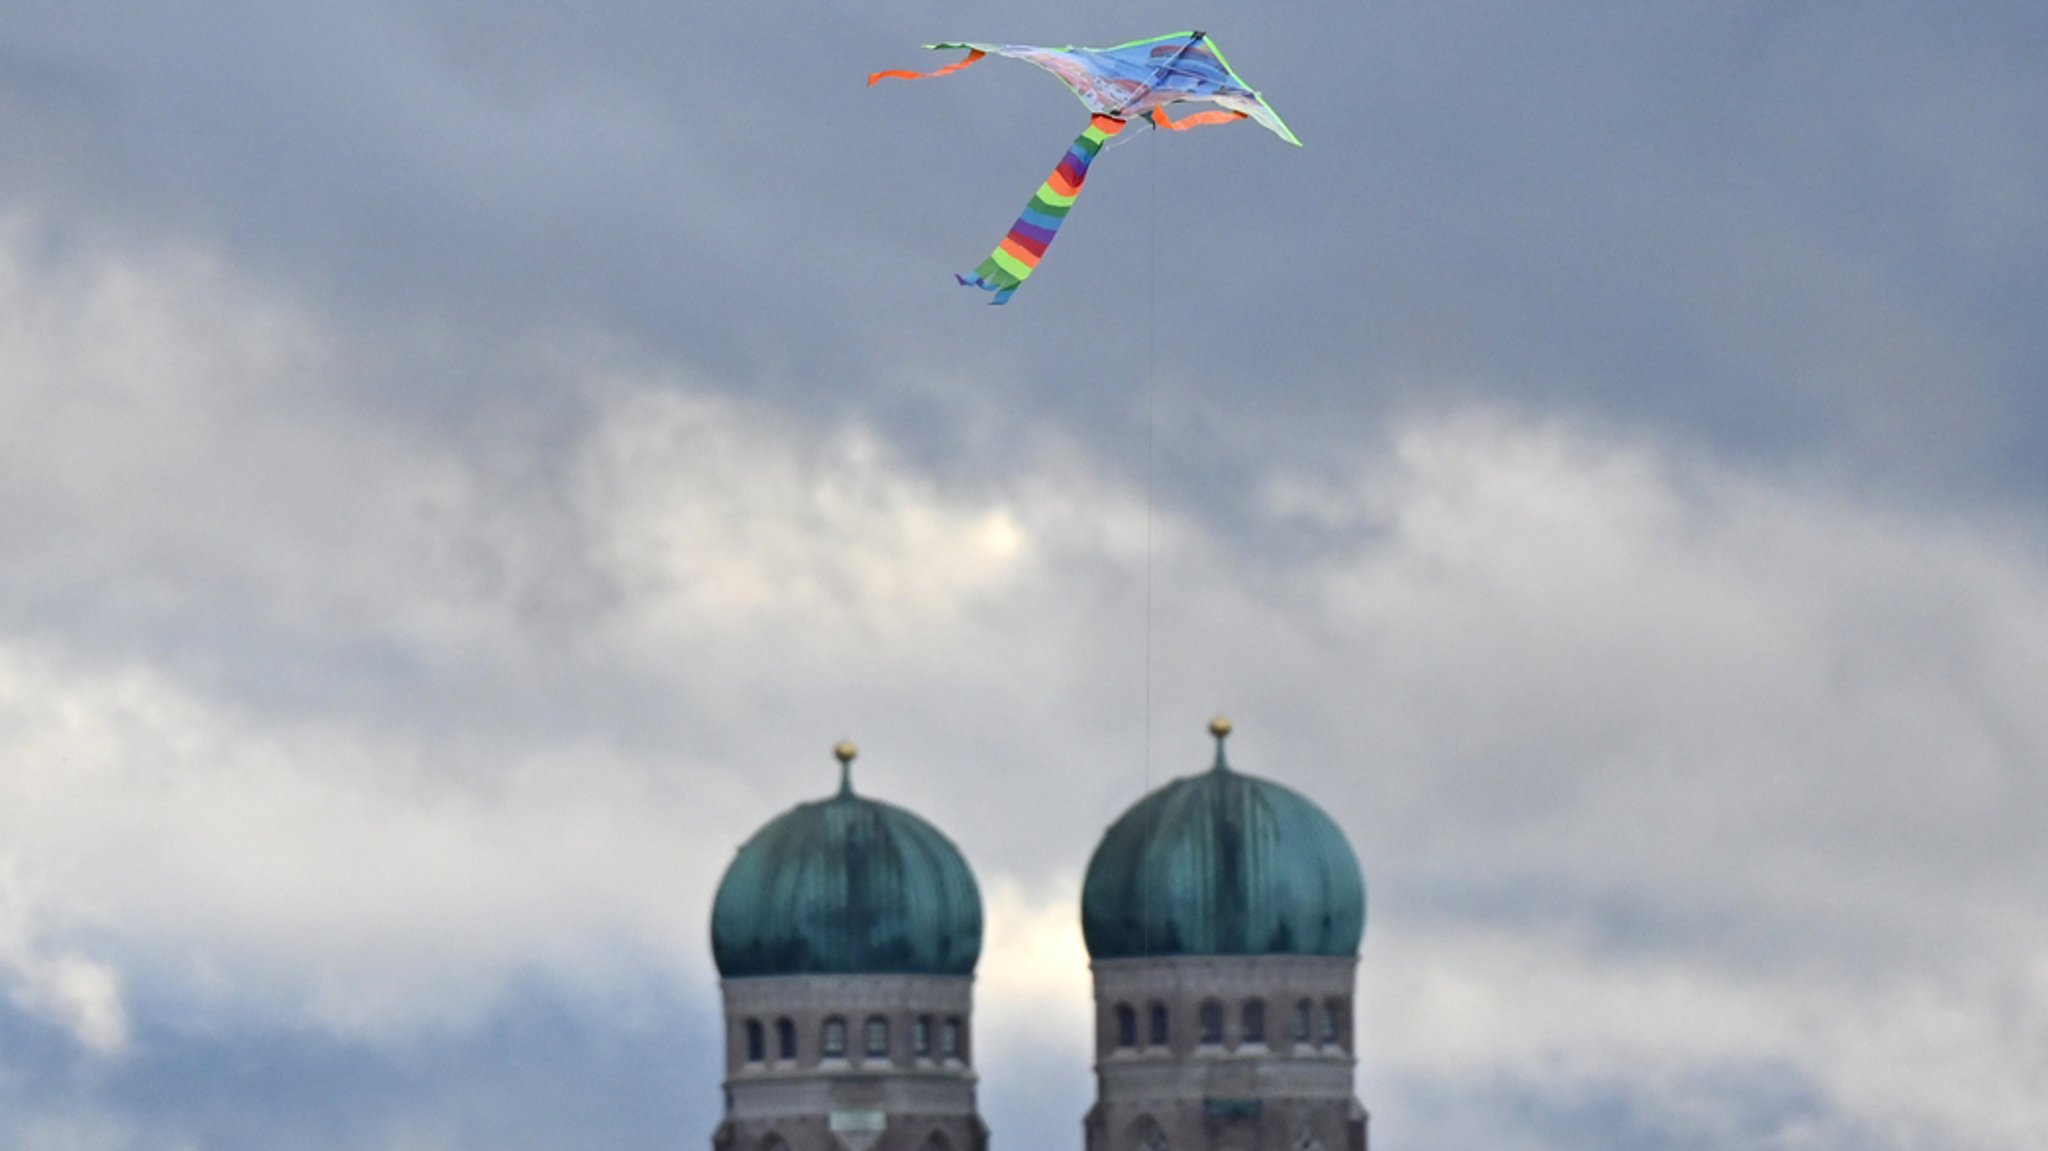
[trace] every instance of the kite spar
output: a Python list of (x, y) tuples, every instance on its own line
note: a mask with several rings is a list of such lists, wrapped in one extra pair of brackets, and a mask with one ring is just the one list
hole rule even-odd
[[(1089, 127), (1078, 137), (995, 250), (972, 273), (955, 276), (960, 283), (994, 293), (990, 303), (1004, 304), (1036, 267), (1071, 208), (1095, 156), (1132, 120), (1142, 119), (1156, 128), (1178, 131), (1250, 118), (1293, 145), (1301, 144), (1261, 95), (1238, 78), (1210, 37), (1193, 30), (1101, 49), (945, 42), (926, 46), (933, 50), (966, 49), (967, 57), (931, 72), (883, 71), (868, 76), (869, 86), (884, 78), (917, 79), (949, 75), (994, 54), (1024, 60), (1058, 76), (1092, 113)], [(1164, 109), (1183, 102), (1207, 102), (1219, 106), (1172, 120)]]

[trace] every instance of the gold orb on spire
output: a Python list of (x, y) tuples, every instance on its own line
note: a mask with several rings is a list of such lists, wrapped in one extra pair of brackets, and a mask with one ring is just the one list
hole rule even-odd
[(1226, 716), (1218, 715), (1209, 722), (1208, 729), (1213, 736), (1219, 739), (1226, 737), (1233, 731), (1233, 725)]
[(842, 798), (851, 798), (853, 794), (851, 779), (851, 764), (859, 752), (856, 746), (851, 740), (842, 740), (832, 749), (841, 767), (840, 785), (838, 795)]

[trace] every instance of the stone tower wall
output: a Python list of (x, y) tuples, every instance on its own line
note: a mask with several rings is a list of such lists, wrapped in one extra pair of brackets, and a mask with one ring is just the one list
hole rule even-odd
[[(729, 979), (722, 982), (726, 1027), (725, 1119), (712, 1140), (716, 1151), (986, 1151), (987, 1132), (976, 1111), (976, 1075), (972, 1069), (971, 977), (836, 975)], [(842, 1023), (843, 1051), (826, 1050), (834, 1020)], [(878, 1050), (870, 1051), (870, 1020), (882, 1021)]]
[(1244, 956), (1103, 960), (1095, 963), (1097, 1102), (1085, 1120), (1086, 1151), (1367, 1151), (1367, 1115), (1355, 1095), (1352, 1011), (1355, 957)]

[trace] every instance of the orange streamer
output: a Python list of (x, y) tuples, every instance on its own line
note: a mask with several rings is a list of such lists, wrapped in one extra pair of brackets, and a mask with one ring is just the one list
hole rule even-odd
[(1174, 131), (1184, 131), (1197, 127), (1221, 124), (1247, 118), (1246, 113), (1217, 109), (1195, 113), (1176, 121), (1170, 119), (1162, 108), (1154, 108), (1151, 113), (1151, 120), (1157, 127)]
[(874, 73), (868, 76), (866, 85), (873, 86), (880, 78), (899, 78), (904, 79), (935, 78), (956, 72), (974, 64), (985, 56), (985, 52), (972, 49), (964, 59), (930, 72), (920, 72), (901, 70), (887, 70)]

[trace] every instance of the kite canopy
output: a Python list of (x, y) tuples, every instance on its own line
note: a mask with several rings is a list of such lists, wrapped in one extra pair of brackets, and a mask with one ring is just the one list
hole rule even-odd
[[(884, 77), (921, 78), (955, 72), (990, 54), (1026, 61), (1058, 76), (1093, 113), (1128, 120), (1148, 118), (1174, 103), (1205, 101), (1260, 124), (1291, 144), (1301, 143), (1261, 95), (1238, 77), (1212, 39), (1200, 31), (1186, 31), (1104, 48), (1060, 47), (953, 42), (926, 45), (931, 50), (967, 50), (969, 58), (931, 73), (891, 71), (874, 73), (868, 83)], [(1169, 121), (1158, 126), (1171, 127), (1188, 123)]]
[[(954, 42), (926, 45), (932, 49), (965, 49), (966, 58), (931, 72), (881, 71), (868, 76), (869, 86), (884, 78), (920, 79), (954, 74), (991, 54), (1023, 60), (1057, 75), (1090, 111), (1092, 120), (992, 254), (969, 275), (958, 275), (958, 282), (994, 293), (991, 303), (1003, 304), (1033, 271), (1070, 210), (1096, 154), (1132, 120), (1145, 120), (1157, 127), (1176, 131), (1249, 118), (1298, 147), (1300, 142), (1257, 91), (1244, 84), (1204, 32), (1190, 31), (1100, 49)], [(1168, 105), (1203, 101), (1219, 106), (1174, 120), (1165, 111)]]
[(1183, 32), (1102, 49), (966, 44), (937, 44), (934, 49), (959, 48), (1023, 60), (1057, 75), (1092, 112), (1127, 119), (1149, 118), (1155, 111), (1175, 103), (1205, 101), (1252, 119), (1298, 147), (1300, 142), (1258, 92), (1242, 82), (1212, 41), (1202, 32)]

